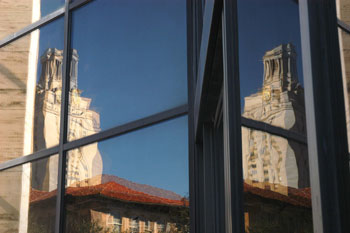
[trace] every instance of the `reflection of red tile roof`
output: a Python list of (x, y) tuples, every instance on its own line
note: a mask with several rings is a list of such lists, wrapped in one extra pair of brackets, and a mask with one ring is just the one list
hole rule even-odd
[(305, 188), (299, 189), (288, 187), (288, 196), (271, 190), (258, 188), (253, 186), (246, 183), (244, 183), (244, 192), (246, 193), (250, 193), (264, 198), (277, 200), (283, 202), (298, 206), (307, 207), (307, 208), (311, 208), (311, 189), (309, 188)]
[[(189, 206), (189, 202), (186, 200), (173, 200), (160, 197), (154, 196), (128, 188), (124, 186), (114, 182), (109, 182), (107, 183), (101, 184), (93, 186), (79, 187), (70, 187), (66, 188), (66, 195), (77, 197), (83, 197), (90, 196), (99, 195), (103, 197), (117, 199), (123, 201), (140, 203), (153, 204), (163, 205), (182, 206)], [(56, 196), (56, 190), (49, 192), (34, 190), (32, 190), (30, 198), (31, 203), (33, 203), (48, 199)]]
[[(189, 202), (186, 200), (173, 200), (151, 195), (131, 189), (114, 182), (110, 182), (93, 186), (79, 187), (70, 187), (66, 188), (66, 194), (76, 197), (84, 197), (98, 195), (123, 201), (140, 203), (164, 205), (183, 206), (189, 206)], [(276, 200), (298, 206), (311, 208), (311, 192), (310, 188), (299, 189), (288, 187), (288, 196), (267, 189), (263, 189), (244, 183), (244, 192), (248, 193), (268, 199)], [(48, 199), (56, 196), (56, 190), (50, 192), (34, 190), (33, 188), (30, 198), (31, 203), (33, 203)]]

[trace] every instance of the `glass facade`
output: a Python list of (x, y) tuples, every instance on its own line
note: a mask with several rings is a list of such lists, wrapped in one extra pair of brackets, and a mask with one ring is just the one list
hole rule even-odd
[(268, 233), (350, 232), (350, 173), (349, 169), (350, 127), (349, 92), (350, 0), (329, 1), (325, 0), (190, 0), (22, 0), (0, 2), (0, 232), (27, 233), (220, 233)]
[[(309, 165), (306, 138), (306, 121), (300, 35), (298, 3), (288, 0), (251, 1), (239, 0), (238, 7), (240, 91), (241, 97), (241, 114), (245, 121), (263, 123), (278, 131), (287, 133), (292, 132), (298, 136), (302, 143), (287, 137), (280, 137), (268, 130), (263, 131), (248, 127), (242, 127), (242, 161), (245, 199), (244, 203), (245, 221), (245, 228), (247, 232), (312, 232), (311, 190), (310, 186)], [(261, 20), (255, 20), (250, 17), (252, 13)], [(282, 203), (287, 206), (282, 211), (279, 207)]]
[(154, 232), (158, 225), (166, 222), (170, 227), (167, 232), (188, 232), (189, 228), (188, 176), (187, 117), (182, 117), (145, 128), (114, 138), (101, 142), (92, 144), (69, 151), (67, 155), (66, 191), (66, 211), (67, 215), (66, 232), (79, 232), (80, 226), (85, 222), (91, 222), (92, 226), (101, 227), (113, 232)]
[(12, 17), (0, 16), (1, 35), (4, 39), (0, 43), (0, 162), (3, 167), (0, 171), (0, 232), (36, 233), (51, 232), (138, 233), (143, 232), (162, 233), (189, 232), (189, 190), (186, 43), (186, 1), (143, 1), (106, 0), (86, 1), (51, 1), (25, 1), (9, 3), (0, 3), (1, 10)]
[[(72, 64), (70, 86), (70, 116), (68, 140), (74, 140), (119, 125), (143, 118), (187, 103), (186, 48), (185, 1), (128, 1), (98, 0), (72, 12)], [(113, 22), (112, 28), (108, 22)], [(170, 15), (164, 16), (165, 11)]]

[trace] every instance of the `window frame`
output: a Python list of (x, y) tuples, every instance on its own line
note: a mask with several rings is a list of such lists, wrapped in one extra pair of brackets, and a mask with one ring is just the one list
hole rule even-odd
[(136, 120), (101, 131), (95, 134), (72, 141), (67, 141), (68, 125), (69, 86), (70, 80), (69, 80), (71, 57), (68, 51), (71, 51), (71, 37), (72, 11), (81, 7), (95, 0), (65, 0), (64, 6), (60, 8), (31, 24), (14, 33), (10, 33), (4, 38), (0, 40), (0, 48), (5, 46), (47, 24), (60, 18), (64, 18), (64, 40), (63, 59), (62, 82), (61, 108), (60, 119), (60, 126), (59, 145), (38, 151), (28, 155), (19, 157), (2, 163), (0, 163), (0, 172), (11, 168), (42, 159), (47, 158), (55, 154), (59, 155), (58, 164), (58, 178), (55, 223), (55, 233), (59, 233), (64, 232), (65, 226), (65, 176), (67, 156), (67, 151), (89, 144), (102, 141), (114, 137), (120, 136), (130, 132), (154, 125), (183, 116), (188, 115), (188, 104), (182, 105)]
[[(225, 163), (219, 168), (225, 171), (224, 178), (224, 189), (216, 190), (224, 196), (225, 232), (244, 232), (243, 189), (241, 150), (241, 125), (247, 127), (260, 130), (308, 145), (308, 153), (310, 164), (310, 178), (312, 193), (313, 226), (315, 232), (350, 232), (350, 223), (346, 219), (350, 219), (350, 179), (343, 94), (337, 26), (350, 33), (350, 27), (336, 18), (336, 12), (335, 1), (319, 0), (302, 0), (296, 1), (299, 5), (300, 22), (305, 90), (306, 95), (305, 99), (308, 137), (306, 137), (284, 129), (253, 120), (241, 117), (238, 53), (238, 45), (237, 0), (207, 0), (204, 6), (198, 7), (198, 2), (188, 0), (188, 54), (190, 87), (194, 93), (189, 102), (189, 114), (192, 118), (192, 137), (190, 141), (194, 144), (190, 154), (193, 172), (191, 192), (191, 206), (192, 232), (212, 232), (205, 226), (201, 211), (205, 211), (202, 198), (198, 193), (203, 182), (198, 180), (201, 173), (201, 156), (211, 149), (202, 140), (205, 125), (206, 111), (201, 111), (204, 107), (206, 93), (202, 90), (208, 89), (210, 67), (213, 63), (212, 58), (213, 41), (218, 20), (222, 20), (223, 60), (224, 68), (223, 85), (221, 97), (223, 103), (221, 113), (223, 117), (224, 130), (223, 135), (223, 145)], [(196, 57), (197, 47), (198, 27), (203, 27), (200, 44), (201, 50)], [(197, 14), (198, 8), (204, 8), (204, 13), (202, 17)], [(214, 8), (222, 9), (222, 15), (215, 13)], [(329, 139), (329, 134), (338, 136)], [(331, 114), (321, 114), (327, 112)]]

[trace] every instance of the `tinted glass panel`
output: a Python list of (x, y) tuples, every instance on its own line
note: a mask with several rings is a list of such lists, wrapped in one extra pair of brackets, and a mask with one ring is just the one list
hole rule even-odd
[(57, 179), (58, 155), (54, 155), (49, 158), (26, 164), (0, 172), (0, 226), (1, 232), (6, 232), (17, 233), (15, 232), (50, 233), (54, 231), (56, 199)]
[(68, 155), (66, 182), (66, 205), (67, 215), (66, 228), (67, 232), (93, 232), (92, 229), (100, 228), (102, 232), (158, 232), (189, 232), (188, 171), (188, 154), (187, 117), (182, 117), (165, 122), (105, 141), (92, 144), (70, 151)]
[(38, 150), (53, 146), (58, 144), (59, 132), (59, 127), (62, 63), (63, 35), (63, 20), (60, 19), (17, 40), (12, 43), (0, 48), (0, 155), (0, 162), (26, 155)]
[(186, 44), (185, 1), (159, 0), (97, 0), (73, 12), (72, 57), (70, 107), (69, 140), (76, 139), (118, 125), (151, 115), (187, 103)]
[[(340, 55), (342, 66), (342, 74), (344, 91), (344, 95), (346, 115), (347, 130), (348, 136), (348, 140), (349, 152), (350, 150), (350, 94), (350, 33), (346, 32), (339, 28), (339, 39)], [(346, 0), (336, 0), (337, 6), (337, 15), (340, 20), (345, 24), (350, 25), (350, 13), (349, 9), (350, 5), (350, 1)]]
[[(306, 139), (306, 128), (303, 81), (301, 62), (301, 49), (298, 6), (295, 0), (238, 0), (239, 38), (239, 51), (241, 94), (242, 117), (247, 118), (244, 122), (247, 127), (242, 128), (242, 152), (244, 185), (245, 203), (244, 201), (246, 232), (312, 232), (311, 203), (311, 197)], [(288, 138), (281, 137), (270, 133), (270, 128), (279, 135), (287, 135), (293, 134), (301, 144)], [(261, 127), (260, 131), (249, 128), (249, 122), (257, 122)]]
[(0, 1), (0, 39), (1, 39), (12, 33), (13, 33), (36, 21), (50, 13), (56, 10), (64, 5), (64, 0), (17, 0), (15, 1)]
[(350, 95), (350, 34), (340, 29), (339, 30), (339, 38), (340, 54), (342, 66), (342, 75), (343, 81), (344, 95), (346, 115), (346, 119), (348, 138), (348, 145), (350, 149)]

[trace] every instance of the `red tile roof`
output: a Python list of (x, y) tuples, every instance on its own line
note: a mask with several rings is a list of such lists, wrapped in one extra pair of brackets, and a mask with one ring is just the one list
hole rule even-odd
[[(79, 187), (70, 187), (66, 188), (66, 194), (70, 196), (78, 197), (98, 195), (104, 197), (116, 199), (123, 201), (140, 203), (153, 204), (163, 205), (180, 206), (189, 206), (189, 202), (185, 199), (181, 200), (173, 200), (160, 197), (154, 196), (128, 188), (124, 186), (114, 182), (109, 182), (107, 183), (101, 184), (93, 186)], [(31, 193), (30, 199), (31, 203), (39, 202), (39, 201), (51, 198), (56, 196), (56, 190), (49, 192), (35, 190), (33, 189)]]
[[(181, 206), (189, 206), (188, 200), (173, 200), (151, 195), (131, 189), (114, 182), (110, 182), (93, 186), (79, 187), (70, 187), (66, 188), (66, 194), (76, 197), (90, 196), (97, 195), (108, 198), (111, 198), (123, 201), (139, 203), (154, 204), (162, 205)], [(299, 189), (288, 187), (288, 196), (267, 189), (263, 189), (244, 183), (244, 192), (248, 193), (269, 199), (276, 200), (298, 206), (310, 208), (311, 206), (311, 192), (310, 188)], [(30, 199), (31, 203), (34, 203), (51, 198), (56, 196), (56, 190), (49, 192), (35, 190), (32, 189)]]
[(246, 183), (244, 183), (244, 191), (245, 193), (249, 193), (263, 197), (263, 198), (272, 199), (287, 203), (297, 206), (308, 207), (306, 208), (311, 208), (311, 189), (309, 188), (305, 188), (299, 189), (288, 187), (288, 195), (284, 195), (280, 193), (271, 190), (258, 188), (253, 186)]

